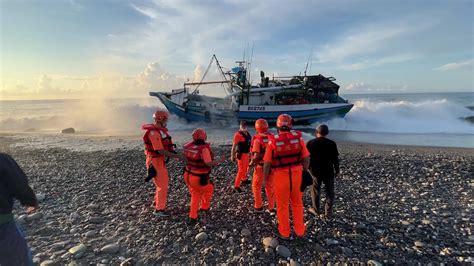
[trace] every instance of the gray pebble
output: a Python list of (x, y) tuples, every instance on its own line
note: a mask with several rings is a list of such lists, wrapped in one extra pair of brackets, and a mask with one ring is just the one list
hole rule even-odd
[(275, 249), (278, 245), (279, 244), (278, 240), (272, 237), (268, 237), (264, 238), (262, 242), (265, 247), (269, 247)]
[(114, 254), (118, 252), (120, 248), (120, 246), (118, 244), (114, 243), (113, 244), (109, 244), (101, 248), (101, 252), (107, 253), (110, 254)]
[(287, 258), (291, 257), (291, 251), (286, 247), (282, 245), (278, 245), (276, 248), (276, 250), (280, 256), (285, 257), (283, 258)]
[(207, 240), (208, 236), (207, 234), (208, 233), (202, 232), (200, 233), (195, 236), (195, 240), (198, 241), (203, 241)]

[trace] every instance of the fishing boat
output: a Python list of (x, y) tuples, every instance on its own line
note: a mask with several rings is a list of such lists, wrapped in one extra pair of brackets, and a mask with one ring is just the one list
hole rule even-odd
[[(260, 118), (266, 119), (269, 123), (274, 124), (279, 114), (285, 113), (292, 116), (295, 124), (309, 124), (319, 121), (325, 121), (335, 117), (343, 117), (354, 105), (338, 95), (339, 87), (335, 82), (335, 78), (321, 75), (299, 75), (283, 77), (266, 77), (264, 72), (260, 71), (260, 84), (252, 85), (247, 78), (251, 75), (248, 71), (250, 65), (245, 61), (237, 61), (237, 66), (226, 72), (214, 54), (210, 63), (200, 82), (185, 82), (183, 88), (175, 89), (170, 92), (150, 92), (149, 95), (157, 97), (170, 112), (191, 122), (201, 121), (215, 123), (233, 123), (239, 120), (245, 120), (251, 123)], [(223, 84), (226, 97), (214, 97), (199, 94), (199, 87), (212, 84)], [(204, 80), (214, 60), (215, 61), (222, 77), (220, 81), (204, 81)]]

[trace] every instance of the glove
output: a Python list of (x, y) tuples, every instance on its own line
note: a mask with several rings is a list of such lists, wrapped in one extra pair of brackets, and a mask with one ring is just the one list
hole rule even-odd
[(150, 165), (150, 166), (147, 171), (148, 174), (146, 178), (145, 177), (145, 182), (149, 182), (150, 180), (156, 176), (157, 176), (157, 172), (155, 168), (154, 169), (153, 165)]
[(312, 175), (308, 172), (310, 171), (303, 171), (302, 176), (302, 181), (300, 189), (301, 193), (302, 191), (303, 193), (306, 188), (307, 187), (313, 184), (313, 180)]

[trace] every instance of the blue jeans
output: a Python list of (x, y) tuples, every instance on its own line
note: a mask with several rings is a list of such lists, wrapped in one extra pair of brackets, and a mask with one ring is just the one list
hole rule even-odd
[(0, 225), (0, 265), (32, 265), (32, 260), (31, 253), (28, 247), (25, 239), (23, 234), (13, 221)]

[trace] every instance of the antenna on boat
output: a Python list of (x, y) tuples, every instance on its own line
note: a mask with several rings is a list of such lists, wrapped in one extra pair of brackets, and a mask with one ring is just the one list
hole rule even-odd
[(309, 61), (310, 63), (311, 53), (308, 58), (306, 66), (304, 72), (304, 76), (306, 76), (309, 63)]
[(251, 78), (251, 72), (250, 70), (253, 58), (254, 47), (255, 41), (252, 46), (252, 49), (250, 58), (247, 69), (248, 73), (248, 77), (249, 85), (251, 85), (251, 81), (250, 76)]
[(242, 61), (245, 62), (246, 60), (246, 52), (248, 48), (249, 43), (248, 45), (247, 43), (247, 48), (244, 49), (244, 51)]

